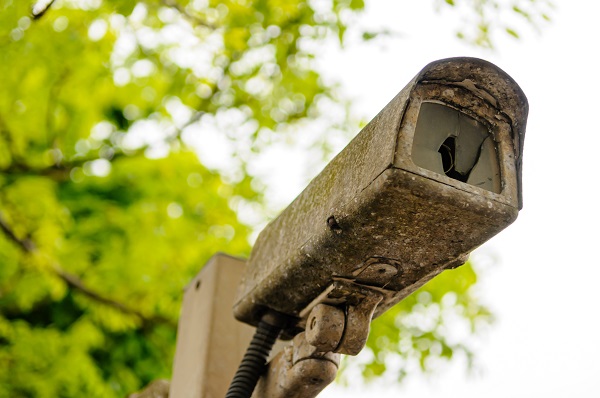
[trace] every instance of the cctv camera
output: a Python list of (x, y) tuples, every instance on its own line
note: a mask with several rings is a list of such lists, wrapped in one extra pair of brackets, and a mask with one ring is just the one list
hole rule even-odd
[(492, 63), (473, 58), (453, 58), (436, 61), (426, 66), (324, 169), (289, 206), (260, 233), (249, 258), (234, 310), (237, 319), (255, 326), (265, 312), (274, 312), (295, 319), (306, 318), (309, 309), (322, 302), (342, 307), (353, 299), (339, 292), (344, 283), (376, 290), (383, 296), (373, 314), (377, 316), (445, 269), (457, 267), (467, 260), (469, 253), (512, 223), (522, 206), (521, 167), (524, 135), (528, 109), (526, 97), (512, 78)]

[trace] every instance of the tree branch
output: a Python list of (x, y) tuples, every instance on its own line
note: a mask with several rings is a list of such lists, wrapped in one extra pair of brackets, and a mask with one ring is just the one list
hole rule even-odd
[(177, 327), (177, 324), (168, 318), (154, 315), (155, 316), (148, 317), (139, 311), (113, 299), (106, 297), (86, 286), (83, 281), (74, 275), (64, 271), (60, 267), (53, 265), (52, 267), (55, 274), (60, 278), (71, 288), (91, 299), (98, 302), (111, 307), (125, 314), (135, 316), (141, 319), (144, 324), (152, 324), (156, 323), (167, 324), (173, 327)]
[(203, 26), (211, 29), (216, 30), (217, 26), (213, 25), (202, 19), (194, 15), (189, 12), (180, 4), (175, 0), (161, 0), (161, 3), (166, 6), (172, 8), (176, 10), (187, 20), (192, 24)]
[(0, 228), (8, 238), (20, 248), (23, 252), (32, 253), (36, 251), (37, 249), (32, 241), (27, 238), (22, 239), (17, 237), (13, 230), (7, 223), (2, 215), (0, 213)]
[[(45, 167), (34, 167), (22, 162), (14, 162), (4, 169), (0, 169), (0, 173), (3, 173), (13, 175), (33, 175), (49, 177), (57, 181), (63, 181), (68, 179), (73, 168), (78, 167), (82, 167), (85, 163), (100, 159), (102, 159), (96, 156), (94, 157), (79, 157), (68, 161), (55, 164)], [(142, 147), (132, 153), (125, 153), (121, 151), (116, 151), (110, 160), (114, 160), (123, 157), (131, 157), (140, 155), (148, 147)]]
[[(73, 168), (78, 167), (82, 167), (85, 163), (100, 159), (102, 157), (95, 156), (93, 157), (74, 157), (67, 161), (63, 161), (46, 167), (33, 167), (21, 160), (14, 161), (7, 167), (0, 169), (0, 173), (11, 175), (33, 175), (49, 177), (56, 181), (64, 181), (68, 179)], [(203, 111), (195, 111), (187, 121), (180, 126), (172, 126), (172, 131), (165, 138), (165, 143), (170, 143), (181, 139), (181, 133), (187, 127), (199, 121), (206, 113)], [(114, 153), (109, 160), (113, 161), (119, 158), (139, 156), (144, 154), (149, 146), (143, 146), (136, 149), (126, 151), (121, 148), (113, 148)], [(10, 134), (6, 128), (0, 117), (0, 135), (5, 136), (5, 140), (10, 144), (11, 140)]]
[(38, 0), (33, 6), (31, 12), (32, 12), (32, 16), (34, 20), (41, 18), (50, 8), (54, 2), (56, 0)]
[[(105, 296), (85, 285), (83, 281), (75, 275), (65, 271), (57, 263), (51, 263), (50, 267), (53, 273), (68, 285), (72, 289), (95, 301), (113, 308), (125, 314), (138, 317), (144, 324), (153, 324), (158, 323), (176, 327), (176, 323), (166, 317), (158, 316), (154, 316), (148, 317), (138, 310), (132, 308), (118, 301)], [(34, 242), (28, 238), (19, 238), (0, 213), (0, 229), (9, 240), (16, 244), (23, 253), (30, 254), (35, 254), (39, 252)]]

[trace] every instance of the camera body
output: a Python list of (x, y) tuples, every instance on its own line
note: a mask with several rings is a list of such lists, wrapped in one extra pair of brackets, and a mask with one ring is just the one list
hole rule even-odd
[(384, 298), (376, 308), (374, 318), (445, 269), (459, 266), (467, 260), (469, 253), (512, 223), (522, 206), (521, 167), (524, 134), (528, 110), (527, 99), (515, 81), (492, 63), (475, 58), (452, 58), (433, 62), (425, 67), (324, 169), (290, 205), (260, 233), (249, 258), (234, 308), (234, 315), (239, 320), (255, 326), (265, 312), (271, 311), (302, 320), (310, 308), (323, 300), (342, 306), (349, 296), (330, 294), (336, 281), (348, 281), (384, 292)]

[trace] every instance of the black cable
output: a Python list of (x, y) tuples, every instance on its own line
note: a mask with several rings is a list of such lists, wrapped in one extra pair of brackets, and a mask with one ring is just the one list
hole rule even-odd
[(225, 398), (250, 398), (261, 375), (264, 372), (268, 357), (273, 346), (281, 331), (281, 327), (272, 325), (263, 318), (258, 325), (256, 331), (233, 379), (228, 390)]

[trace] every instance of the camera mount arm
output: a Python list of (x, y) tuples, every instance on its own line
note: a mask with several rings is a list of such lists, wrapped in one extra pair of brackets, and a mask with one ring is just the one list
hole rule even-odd
[(341, 354), (331, 352), (321, 352), (307, 341), (305, 333), (301, 332), (295, 336), (291, 343), (278, 353), (269, 364), (266, 372), (260, 380), (254, 392), (253, 397), (285, 398), (310, 398), (315, 397), (328, 385), (335, 379), (338, 370)]

